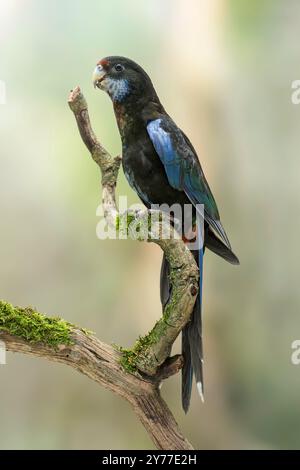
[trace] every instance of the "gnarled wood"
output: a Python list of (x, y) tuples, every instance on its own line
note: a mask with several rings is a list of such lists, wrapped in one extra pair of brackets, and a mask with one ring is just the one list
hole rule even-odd
[(102, 342), (92, 335), (88, 335), (78, 329), (73, 329), (70, 336), (73, 344), (69, 345), (61, 345), (56, 349), (51, 346), (41, 343), (32, 343), (3, 331), (0, 331), (0, 340), (4, 341), (7, 350), (44, 358), (48, 360), (65, 364), (75, 369), (106, 388), (126, 399), (131, 405), (152, 439), (159, 449), (193, 449), (190, 444), (181, 433), (175, 420), (159, 392), (159, 385), (162, 377), (167, 377), (178, 371), (182, 364), (181, 356), (176, 357), (159, 371), (157, 378), (144, 377), (140, 375), (135, 375), (125, 372), (120, 363), (121, 353), (111, 346)]

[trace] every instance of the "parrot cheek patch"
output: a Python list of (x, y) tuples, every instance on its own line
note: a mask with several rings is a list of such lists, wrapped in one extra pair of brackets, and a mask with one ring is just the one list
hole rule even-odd
[(109, 95), (114, 102), (122, 102), (127, 95), (128, 95), (130, 91), (128, 81), (125, 79), (113, 79), (109, 77), (102, 81), (101, 86)]

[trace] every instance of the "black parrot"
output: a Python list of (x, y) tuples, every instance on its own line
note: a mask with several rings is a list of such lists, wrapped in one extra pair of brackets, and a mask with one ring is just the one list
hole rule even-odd
[[(194, 208), (193, 225), (197, 217), (198, 205), (202, 204), (205, 208), (201, 215), (204, 220), (203, 243), (194, 254), (200, 270), (200, 288), (191, 319), (182, 332), (182, 352), (184, 359), (182, 374), (182, 404), (186, 413), (189, 407), (193, 374), (196, 381), (199, 394), (203, 399), (203, 363), (201, 314), (203, 255), (206, 247), (232, 264), (240, 264), (232, 250), (228, 238), (221, 223), (217, 206), (201, 167), (195, 150), (187, 137), (177, 126), (167, 113), (160, 102), (149, 76), (137, 63), (124, 57), (112, 56), (99, 60), (93, 75), (94, 85), (107, 92), (112, 100), (122, 142), (122, 161), (124, 172), (129, 183), (146, 206), (167, 204), (171, 206), (177, 203), (183, 208), (185, 204), (192, 204)], [(161, 300), (164, 307), (168, 302), (170, 295), (169, 270), (168, 263), (164, 256), (161, 271)]]

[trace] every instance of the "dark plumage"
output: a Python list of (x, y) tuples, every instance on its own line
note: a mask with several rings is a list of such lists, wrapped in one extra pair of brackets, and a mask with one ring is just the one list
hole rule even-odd
[[(182, 402), (184, 410), (188, 410), (191, 392), (193, 373), (195, 377), (200, 395), (203, 393), (201, 312), (202, 290), (203, 254), (206, 247), (234, 265), (239, 261), (232, 251), (228, 238), (221, 223), (217, 206), (201, 167), (195, 150), (187, 137), (176, 125), (164, 109), (146, 72), (137, 64), (131, 60), (123, 57), (108, 57), (99, 61), (94, 72), (94, 84), (108, 93), (112, 100), (122, 142), (123, 168), (128, 181), (146, 206), (166, 204), (171, 206), (177, 202), (182, 207), (186, 204), (193, 204), (193, 222), (191, 219), (191, 229), (197, 219), (198, 235), (200, 234), (199, 219), (203, 215), (197, 205), (204, 204), (204, 236), (203, 245), (193, 252), (200, 270), (200, 289), (191, 320), (182, 331), (182, 350), (184, 358), (184, 365), (182, 373)], [(161, 299), (163, 307), (169, 302), (170, 288), (168, 276), (169, 266), (164, 256), (161, 271)]]

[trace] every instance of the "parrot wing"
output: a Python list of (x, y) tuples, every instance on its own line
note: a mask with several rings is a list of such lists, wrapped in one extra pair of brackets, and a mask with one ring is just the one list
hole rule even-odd
[(229, 249), (231, 249), (230, 243), (220, 220), (218, 209), (214, 198), (205, 177), (196, 153), (192, 145), (189, 140), (185, 135), (167, 115), (151, 121), (147, 125), (147, 132), (160, 159), (164, 166), (169, 183), (174, 188), (178, 190), (184, 191), (191, 202), (197, 209), (197, 205), (204, 204), (204, 218), (210, 226), (221, 238)]

